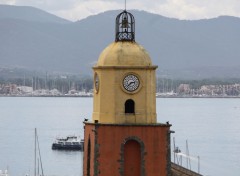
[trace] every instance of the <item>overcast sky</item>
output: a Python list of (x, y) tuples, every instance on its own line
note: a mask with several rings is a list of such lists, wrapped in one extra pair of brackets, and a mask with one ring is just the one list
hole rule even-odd
[[(172, 17), (180, 19), (199, 19), (216, 17), (222, 15), (227, 15), (240, 17), (240, 0), (127, 0), (127, 9), (134, 9), (143, 10), (154, 13), (169, 17)], [(109, 10), (120, 9), (124, 9), (124, 0), (0, 0), (0, 4), (5, 4), (23, 6), (32, 6), (46, 11), (61, 17), (74, 21), (79, 20), (88, 16)]]

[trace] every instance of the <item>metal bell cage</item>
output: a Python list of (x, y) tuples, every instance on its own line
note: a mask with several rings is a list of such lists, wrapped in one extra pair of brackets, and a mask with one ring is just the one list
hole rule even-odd
[(115, 40), (116, 42), (121, 41), (135, 41), (135, 20), (133, 15), (125, 10), (119, 14), (116, 18), (116, 24), (115, 29), (116, 33), (115, 36)]

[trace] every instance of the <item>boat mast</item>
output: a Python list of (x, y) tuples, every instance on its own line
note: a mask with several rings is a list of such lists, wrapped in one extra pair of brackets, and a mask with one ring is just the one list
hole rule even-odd
[[(43, 168), (42, 163), (40, 150), (38, 138), (37, 134), (37, 130), (35, 127), (35, 144), (34, 159), (34, 176), (38, 176), (36, 174), (37, 169), (36, 171), (36, 166), (37, 154), (37, 150), (38, 148), (38, 153), (40, 162), (42, 175), (40, 176), (44, 176)], [(39, 171), (38, 169), (38, 173), (39, 175)], [(39, 166), (39, 161), (38, 164)]]
[(36, 143), (37, 139), (36, 141), (37, 134), (36, 136), (37, 132), (35, 127), (35, 137), (34, 150), (34, 176), (36, 176)]

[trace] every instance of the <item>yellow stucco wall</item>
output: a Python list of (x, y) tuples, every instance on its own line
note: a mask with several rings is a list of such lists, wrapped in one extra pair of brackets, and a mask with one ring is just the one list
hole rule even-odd
[[(95, 76), (97, 74), (99, 78), (99, 90), (94, 92), (93, 120), (98, 120), (99, 123), (115, 123), (119, 124), (126, 123), (135, 123), (139, 124), (146, 123), (156, 123), (156, 80), (155, 71), (158, 66), (152, 66), (150, 58), (144, 49), (138, 50), (140, 47), (134, 42), (132, 46), (128, 41), (126, 46), (121, 43), (117, 42), (120, 46), (114, 45), (114, 52), (110, 50), (106, 53), (106, 49), (102, 52), (105, 53), (100, 55), (98, 64), (93, 68)], [(122, 84), (124, 77), (129, 74), (133, 74), (137, 76), (140, 81), (140, 85), (138, 89), (133, 92), (129, 92), (124, 89)], [(125, 112), (125, 103), (127, 99), (132, 99), (135, 103), (135, 113), (127, 114)], [(121, 52), (116, 56), (116, 48), (120, 48)], [(124, 62), (119, 62), (123, 57), (125, 58)], [(126, 59), (126, 57), (130, 57), (134, 57), (134, 59)], [(134, 52), (131, 52), (131, 45), (133, 48)], [(116, 62), (113, 61), (115, 56)], [(109, 64), (104, 65), (104, 62)], [(136, 55), (136, 50), (138, 51)], [(127, 50), (128, 52), (123, 51)], [(111, 60), (111, 62), (107, 60)], [(135, 58), (136, 62), (134, 62)]]

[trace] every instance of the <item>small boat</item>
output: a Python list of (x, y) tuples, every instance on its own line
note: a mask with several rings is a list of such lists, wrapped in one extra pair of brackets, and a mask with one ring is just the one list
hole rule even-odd
[(78, 150), (83, 151), (84, 141), (83, 139), (79, 139), (81, 138), (77, 136), (68, 136), (65, 138), (56, 138), (55, 142), (52, 145), (52, 149), (55, 150)]

